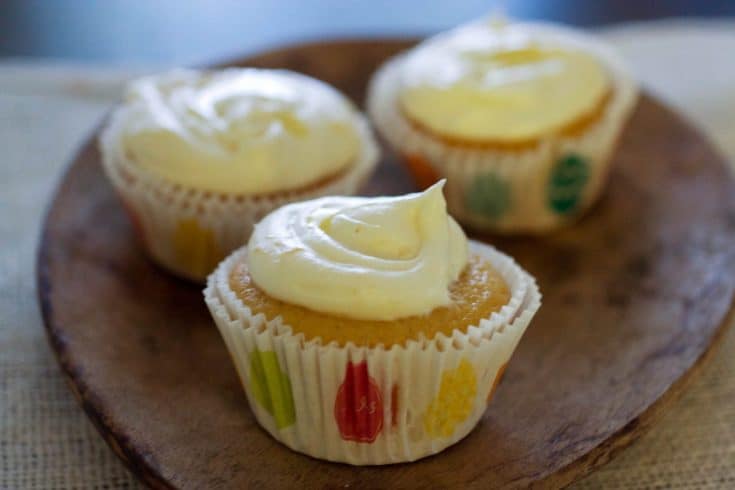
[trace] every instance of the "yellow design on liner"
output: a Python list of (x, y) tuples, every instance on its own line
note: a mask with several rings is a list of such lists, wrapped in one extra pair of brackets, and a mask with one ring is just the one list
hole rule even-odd
[(468, 25), (430, 39), (408, 54), (403, 65), (399, 103), (404, 112), (410, 119), (440, 135), (462, 141), (514, 143), (526, 141), (560, 129), (592, 113), (603, 102), (611, 87), (608, 72), (596, 58), (565, 38), (537, 34), (522, 24), (506, 24), (485, 21)]
[(222, 260), (223, 256), (214, 233), (211, 229), (202, 226), (196, 218), (187, 218), (178, 222), (174, 230), (172, 240), (174, 255), (178, 264), (182, 264), (194, 275), (202, 277), (212, 270)]
[(364, 198), (360, 197), (329, 197), (287, 205), (270, 214), (256, 226), (248, 245), (248, 270), (256, 285), (272, 297), (320, 312), (365, 320), (389, 320), (430, 313), (434, 308), (450, 304), (449, 285), (457, 279), (467, 262), (467, 239), (458, 224), (447, 214), (441, 181), (424, 192), (395, 197)]
[(128, 90), (125, 103), (118, 116), (124, 120), (122, 144), (128, 156), (139, 165), (172, 182), (213, 192), (261, 194), (301, 188), (338, 174), (356, 159), (360, 151), (356, 112), (348, 100), (331, 87), (317, 80), (286, 70), (229, 69), (210, 72), (177, 70), (161, 75), (142, 78), (132, 83)]
[(423, 419), (426, 432), (433, 437), (451, 437), (458, 425), (466, 420), (472, 412), (477, 392), (477, 379), (474, 368), (471, 362), (463, 358), (455, 369), (445, 371), (442, 375), (438, 394), (428, 407)]

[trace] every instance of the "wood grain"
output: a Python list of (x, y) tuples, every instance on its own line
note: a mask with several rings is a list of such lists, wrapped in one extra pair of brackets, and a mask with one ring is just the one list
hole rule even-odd
[[(482, 422), (464, 441), (437, 456), (411, 464), (367, 469), (327, 463), (294, 453), (272, 440), (254, 421), (225, 348), (205, 308), (200, 289), (167, 275), (146, 260), (136, 245), (130, 225), (102, 173), (94, 141), (90, 139), (72, 162), (51, 204), (43, 232), (38, 261), (38, 290), (49, 339), (72, 390), (112, 448), (141, 480), (154, 488), (379, 488), (499, 488), (563, 486), (600, 465), (641, 434), (676, 397), (722, 333), (735, 289), (735, 187), (725, 165), (707, 141), (671, 110), (644, 95), (620, 143), (609, 187), (600, 203), (579, 224), (542, 238), (490, 238), (495, 245), (512, 255), (540, 281), (545, 303), (524, 337)], [(292, 68), (328, 81), (361, 102), (368, 76), (383, 59), (411, 44), (401, 40), (332, 42), (287, 48), (245, 60), (237, 64)], [(394, 194), (413, 189), (407, 175), (388, 154), (364, 192)]]

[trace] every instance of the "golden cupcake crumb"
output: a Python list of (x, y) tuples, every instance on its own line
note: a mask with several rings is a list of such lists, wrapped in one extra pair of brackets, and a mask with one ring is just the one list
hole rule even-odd
[(452, 305), (437, 308), (427, 315), (409, 317), (393, 321), (360, 320), (320, 313), (297, 305), (290, 304), (268, 296), (253, 283), (245, 260), (238, 263), (230, 271), (229, 282), (230, 287), (245, 305), (249, 307), (254, 315), (261, 313), (271, 319), (280, 315), (286, 325), (292, 326), (294, 333), (303, 333), (307, 341), (320, 336), (324, 344), (335, 341), (342, 346), (351, 340), (355, 345), (374, 347), (381, 343), (386, 346), (404, 344), (407, 340), (416, 339), (422, 334), (428, 339), (432, 339), (440, 332), (448, 336), (455, 330), (466, 332), (469, 326), (478, 325), (481, 320), (498, 311), (509, 302), (510, 292), (507, 284), (489, 262), (477, 256), (470, 256), (467, 265), (460, 276), (450, 287)]

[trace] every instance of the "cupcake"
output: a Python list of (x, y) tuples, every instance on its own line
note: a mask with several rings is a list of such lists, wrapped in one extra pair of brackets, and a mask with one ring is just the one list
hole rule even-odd
[(323, 82), (290, 71), (233, 68), (219, 71), (178, 70), (137, 80), (129, 85), (124, 102), (114, 111), (99, 140), (104, 168), (122, 200), (149, 255), (161, 266), (182, 277), (201, 282), (228, 253), (247, 242), (254, 223), (272, 210), (286, 203), (335, 194), (353, 194), (372, 171), (378, 159), (378, 149), (366, 120), (345, 97)]
[(540, 304), (540, 294), (533, 278), (508, 257), (488, 245), (468, 240), (456, 222), (447, 215), (441, 181), (424, 192), (396, 197), (328, 197), (284, 206), (268, 215), (256, 226), (247, 246), (231, 254), (210, 276), (203, 296), (233, 359), (255, 418), (268, 433), (290, 448), (317, 458), (359, 465), (375, 465), (412, 461), (438, 452), (465, 437), (478, 423), (517, 344)]
[(391, 59), (374, 75), (368, 91), (368, 111), (378, 131), (399, 154), (422, 188), (441, 178), (447, 178), (447, 198), (450, 211), (461, 222), (480, 231), (509, 232), (543, 232), (573, 220), (592, 205), (604, 187), (612, 151), (637, 99), (637, 87), (621, 60), (601, 41), (571, 29), (542, 23), (508, 23), (483, 19), (440, 34)]

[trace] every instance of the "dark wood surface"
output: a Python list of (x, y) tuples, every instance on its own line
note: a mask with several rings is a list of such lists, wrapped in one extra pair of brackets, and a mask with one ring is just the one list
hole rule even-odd
[[(167, 275), (146, 260), (135, 243), (130, 224), (102, 173), (94, 141), (90, 139), (75, 157), (51, 204), (42, 236), (38, 266), (39, 294), (49, 339), (72, 390), (111, 447), (140, 479), (154, 487), (205, 488), (432, 488), (553, 487), (564, 486), (607, 460), (641, 434), (676, 397), (724, 330), (735, 287), (735, 188), (725, 164), (701, 135), (668, 108), (644, 95), (623, 136), (605, 196), (578, 225), (541, 238), (490, 239), (538, 278), (545, 302), (521, 342), (494, 399), (479, 426), (464, 441), (440, 454), (416, 463), (386, 467), (353, 467), (319, 461), (292, 452), (272, 439), (255, 423), (225, 348), (204, 306), (200, 289)], [(361, 102), (368, 77), (381, 60), (408, 45), (404, 41), (350, 41), (301, 46), (266, 54), (241, 63), (294, 69), (325, 79)], [(407, 175), (388, 155), (364, 192), (393, 194), (413, 190)]]

